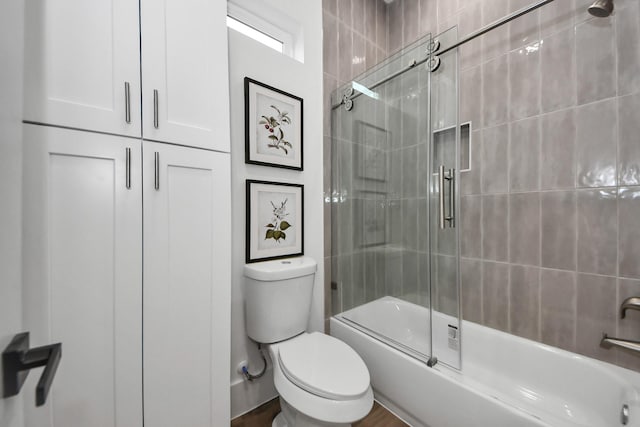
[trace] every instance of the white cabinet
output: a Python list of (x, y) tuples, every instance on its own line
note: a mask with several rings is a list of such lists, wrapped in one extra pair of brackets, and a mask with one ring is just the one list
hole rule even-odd
[(229, 424), (230, 306), (230, 176), (229, 155), (202, 150), (189, 149), (144, 141), (144, 163), (144, 380), (145, 426), (150, 427), (172, 427), (181, 425), (193, 427), (215, 427)]
[(142, 425), (142, 329), (141, 325), (142, 277), (141, 142), (133, 139), (26, 124), (24, 128), (24, 232), (23, 307), (25, 330), (30, 331), (32, 347), (62, 341), (62, 358), (46, 406), (35, 409), (32, 393), (40, 372), (32, 372), (22, 390), (25, 395), (25, 425), (29, 427), (71, 427), (100, 426), (133, 427)]
[(226, 21), (227, 5), (225, 1), (215, 0), (141, 0), (143, 111), (144, 135), (146, 139), (212, 149), (229, 152), (229, 125), (227, 32)]
[(25, 2), (25, 53), (24, 120), (82, 129), (87, 129), (122, 135), (141, 136), (140, 112), (139, 9), (137, 1), (125, 0), (103, 0), (99, 1), (73, 0), (52, 1), (46, 0), (30, 0)]
[[(24, 297), (25, 329), (31, 332), (32, 347), (62, 341), (62, 358), (45, 408), (35, 408), (31, 402), (25, 405), (26, 427), (142, 427), (144, 398), (144, 423), (146, 427), (180, 426), (215, 427), (229, 424), (230, 290), (230, 154), (143, 141), (131, 138), (35, 125), (24, 125)], [(39, 375), (32, 373), (22, 391), (33, 390)]]
[(219, 0), (56, 0), (31, 0), (26, 2), (25, 91), (24, 120), (31, 122), (131, 136), (141, 136), (145, 139), (229, 152), (229, 107), (226, 2)]

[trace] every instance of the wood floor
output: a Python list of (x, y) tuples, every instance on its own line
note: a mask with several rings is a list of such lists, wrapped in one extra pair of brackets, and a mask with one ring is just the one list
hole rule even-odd
[[(279, 413), (280, 409), (278, 398), (266, 403), (252, 411), (231, 421), (231, 427), (270, 427), (273, 419)], [(353, 427), (408, 427), (408, 425), (396, 417), (390, 412), (376, 402), (375, 403), (370, 413), (362, 420), (354, 424)]]

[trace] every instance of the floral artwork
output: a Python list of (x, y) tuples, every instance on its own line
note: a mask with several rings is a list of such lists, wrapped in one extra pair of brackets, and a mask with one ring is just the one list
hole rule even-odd
[(273, 105), (269, 106), (276, 111), (276, 117), (262, 115), (259, 124), (264, 126), (264, 127), (268, 133), (267, 137), (270, 141), (267, 145), (267, 147), (277, 149), (282, 149), (286, 155), (290, 152), (286, 148), (292, 149), (293, 148), (292, 144), (284, 139), (284, 133), (283, 128), (287, 125), (291, 124), (291, 120), (288, 112), (282, 111)]
[(266, 231), (265, 239), (273, 239), (279, 243), (281, 239), (286, 241), (286, 235), (285, 231), (292, 227), (291, 225), (286, 219), (289, 215), (286, 208), (287, 198), (277, 206), (271, 200), (271, 205), (273, 208), (273, 218), (270, 223), (265, 226), (267, 230)]
[(302, 108), (303, 104), (302, 99), (280, 90), (263, 84), (245, 77), (245, 161), (248, 163), (302, 170)]
[(303, 185), (262, 181), (247, 180), (247, 239), (246, 258), (247, 262), (254, 262), (262, 260), (273, 259), (303, 254)]

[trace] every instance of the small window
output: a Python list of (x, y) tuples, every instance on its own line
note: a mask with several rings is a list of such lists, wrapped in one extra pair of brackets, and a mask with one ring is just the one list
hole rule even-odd
[(283, 42), (240, 21), (230, 16), (227, 16), (227, 27), (239, 32), (281, 53), (284, 53), (284, 44)]
[[(301, 49), (303, 38), (296, 34), (301, 31), (299, 25), (281, 14), (274, 15), (274, 11), (259, 2), (253, 1), (249, 3), (245, 1), (235, 0), (227, 2), (227, 26), (232, 29), (273, 49), (278, 52), (303, 62), (303, 49)], [(251, 9), (246, 8), (250, 5)]]

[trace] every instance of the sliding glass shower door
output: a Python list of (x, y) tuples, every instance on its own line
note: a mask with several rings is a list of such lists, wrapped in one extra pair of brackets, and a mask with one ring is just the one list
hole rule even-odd
[(456, 225), (459, 220), (458, 179), (460, 168), (459, 144), (462, 131), (457, 125), (457, 67), (455, 50), (440, 56), (436, 53), (456, 40), (455, 29), (434, 38), (424, 37), (335, 92), (332, 100), (332, 312), (342, 320), (425, 362), (438, 360), (454, 367), (460, 367), (459, 346), (458, 238)]

